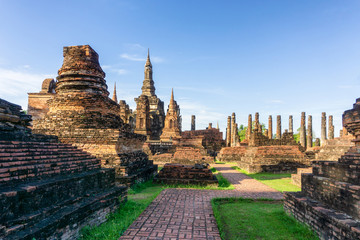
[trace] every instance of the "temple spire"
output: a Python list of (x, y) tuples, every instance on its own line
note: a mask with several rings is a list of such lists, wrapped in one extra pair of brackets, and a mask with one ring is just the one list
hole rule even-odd
[(148, 49), (148, 53), (146, 62), (145, 66), (151, 66), (152, 68), (152, 65), (150, 60), (149, 47)]
[(118, 103), (117, 100), (116, 86), (116, 81), (114, 85), (114, 90), (112, 100), (116, 102), (117, 103)]
[(144, 71), (144, 79), (142, 89), (142, 95), (151, 96), (157, 96), (155, 95), (155, 91), (154, 82), (152, 76), (153, 72), (152, 71), (152, 65), (150, 59), (149, 49), (148, 48), (148, 53)]

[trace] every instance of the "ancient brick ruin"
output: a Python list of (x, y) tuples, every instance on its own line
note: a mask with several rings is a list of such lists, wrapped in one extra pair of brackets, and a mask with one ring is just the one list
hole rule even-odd
[(58, 142), (56, 137), (32, 134), (28, 126), (31, 118), (20, 111), (22, 107), (0, 99), (0, 239), (76, 239), (79, 235), (79, 230), (86, 225), (98, 225), (106, 220), (106, 215), (116, 210), (120, 203), (126, 200), (126, 187), (119, 187), (115, 185), (115, 170), (101, 168), (100, 160), (81, 150), (68, 144), (62, 144)]
[[(236, 132), (230, 135), (229, 146), (221, 149), (217, 157), (220, 161), (231, 162), (236, 162), (239, 167), (249, 172), (294, 172), (297, 168), (302, 167), (309, 166), (311, 157), (305, 153), (305, 148), (297, 143), (296, 142), (293, 137), (293, 133), (286, 130), (283, 134), (281, 131), (281, 115), (277, 116), (277, 125), (276, 138), (272, 139), (272, 116), (269, 116), (269, 130), (262, 129), (259, 119), (259, 113), (255, 113), (255, 122), (251, 121), (253, 116), (249, 115), (247, 132), (245, 141), (237, 142), (239, 140), (231, 141), (231, 139), (240, 139)], [(230, 130), (232, 125), (236, 125), (232, 119), (233, 118), (228, 118), (228, 129), (229, 127), (229, 119), (231, 119), (230, 126)], [(290, 127), (292, 125), (292, 115), (289, 122)]]
[(148, 179), (156, 172), (156, 168), (141, 149), (147, 137), (133, 133), (130, 125), (124, 123), (120, 116), (120, 105), (116, 102), (109, 98), (109, 94), (105, 79), (105, 74), (101, 68), (98, 59), (98, 54), (89, 45), (64, 47), (64, 61), (62, 66), (59, 70), (55, 90), (57, 94), (47, 101), (49, 109), (44, 118), (33, 121), (33, 132), (38, 133), (57, 136), (61, 142), (71, 144), (84, 150), (101, 159), (101, 166), (108, 168), (115, 168), (117, 182), (130, 184)]
[(167, 184), (195, 184), (202, 185), (217, 184), (218, 181), (211, 171), (208, 165), (206, 164), (185, 165), (179, 164), (172, 164), (166, 163), (154, 180), (155, 182), (159, 182)]
[[(358, 203), (360, 198), (359, 164), (360, 154), (360, 123), (360, 99), (357, 99), (353, 109), (344, 112), (343, 117), (343, 125), (349, 132), (355, 136), (355, 146), (351, 147), (338, 161), (314, 161), (312, 165), (313, 167), (313, 173), (302, 174), (302, 191), (294, 193), (285, 193), (285, 200), (284, 207), (286, 211), (302, 222), (306, 223), (318, 233), (321, 239), (360, 239), (360, 208)], [(322, 137), (326, 137), (326, 131), (322, 130)], [(323, 122), (322, 126), (326, 125)]]
[(145, 65), (143, 86), (142, 87), (142, 94), (138, 98), (134, 98), (137, 105), (136, 114), (136, 123), (135, 132), (146, 136), (151, 140), (159, 140), (162, 133), (162, 129), (164, 128), (165, 115), (164, 108), (164, 103), (156, 96), (155, 92), (155, 88), (153, 78), (152, 64), (151, 64), (149, 52), (148, 53), (147, 60)]
[(165, 119), (165, 124), (163, 130), (162, 128), (162, 133), (160, 137), (161, 141), (171, 141), (172, 139), (181, 137), (181, 118), (179, 105), (177, 103), (174, 99), (173, 89), (171, 95), (170, 104), (169, 102), (167, 113)]
[(37, 93), (28, 93), (28, 114), (31, 115), (33, 120), (37, 120), (43, 118), (49, 110), (47, 102), (47, 100), (51, 99), (55, 94), (55, 83), (54, 79), (50, 78), (43, 80), (41, 92)]

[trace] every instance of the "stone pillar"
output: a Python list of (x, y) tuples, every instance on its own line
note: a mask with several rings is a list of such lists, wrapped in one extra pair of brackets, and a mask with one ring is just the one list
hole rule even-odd
[(259, 132), (260, 128), (259, 118), (259, 114), (257, 111), (255, 114), (254, 132)]
[(191, 131), (195, 131), (195, 115), (192, 115), (191, 118)]
[(307, 147), (308, 149), (312, 147), (312, 137), (313, 139), (312, 130), (312, 116), (310, 115), (308, 115), (308, 119), (307, 134)]
[(208, 128), (208, 129), (212, 129), (212, 123), (209, 123)]
[(321, 144), (322, 146), (325, 142), (326, 138), (326, 112), (322, 112), (321, 125)]
[(293, 116), (291, 115), (289, 115), (289, 132), (292, 133), (293, 133)]
[(320, 140), (321, 139), (317, 138), (315, 140), (315, 146), (318, 147), (320, 146)]
[(235, 127), (236, 119), (235, 114), (233, 111), (231, 118), (231, 137), (230, 146), (234, 146), (235, 144), (234, 145), (235, 139)]
[(252, 116), (250, 113), (248, 117), (248, 122), (247, 135), (247, 139), (250, 139), (250, 136), (252, 132)]
[(235, 130), (234, 137), (235, 135), (234, 142), (234, 146), (239, 146), (240, 140), (238, 133), (238, 125), (236, 122), (235, 126)]
[(331, 115), (329, 115), (328, 124), (328, 129), (329, 127), (328, 134), (328, 139), (334, 139), (334, 129), (333, 120), (333, 116)]
[(226, 137), (226, 146), (229, 147), (230, 147), (231, 137), (231, 118), (232, 117), (228, 116), (227, 121)]
[(272, 116), (270, 115), (268, 119), (268, 134), (267, 135), (269, 139), (272, 139), (272, 133), (273, 135), (272, 126)]
[(305, 121), (306, 117), (305, 116), (305, 112), (303, 112), (301, 113), (301, 117), (300, 134), (300, 142), (301, 146), (305, 148), (306, 150), (306, 132)]
[(277, 115), (277, 124), (276, 135), (276, 139), (281, 139), (281, 115)]

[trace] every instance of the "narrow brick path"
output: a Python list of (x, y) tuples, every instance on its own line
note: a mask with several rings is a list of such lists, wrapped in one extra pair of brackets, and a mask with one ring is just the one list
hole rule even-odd
[(166, 240), (179, 239), (210, 239), (221, 240), (213, 213), (210, 200), (215, 197), (234, 197), (257, 198), (265, 198), (282, 199), (283, 194), (233, 169), (228, 164), (212, 165), (235, 186), (235, 190), (207, 190), (185, 189), (164, 189), (158, 196), (134, 222), (123, 235), (120, 239), (162, 239)]

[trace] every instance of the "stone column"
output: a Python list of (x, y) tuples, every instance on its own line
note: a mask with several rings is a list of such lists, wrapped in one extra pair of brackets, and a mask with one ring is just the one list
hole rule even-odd
[(250, 139), (250, 136), (252, 132), (252, 116), (250, 113), (248, 117), (248, 122), (247, 135), (247, 139)]
[(320, 140), (321, 139), (317, 138), (315, 140), (315, 146), (319, 147), (320, 145)]
[(291, 115), (289, 115), (289, 132), (292, 133), (293, 133), (293, 116)]
[(235, 127), (236, 119), (235, 114), (233, 111), (231, 118), (231, 137), (230, 146), (234, 146), (235, 138)]
[(191, 131), (195, 131), (195, 115), (192, 115), (191, 118)]
[(276, 135), (276, 139), (281, 139), (281, 115), (277, 115), (277, 124)]
[(212, 123), (209, 123), (208, 128), (208, 129), (212, 129)]
[(305, 121), (306, 117), (305, 116), (305, 112), (303, 112), (301, 113), (301, 117), (300, 134), (300, 142), (301, 146), (305, 148), (306, 150), (306, 132)]
[(235, 146), (238, 146), (240, 142), (240, 139), (238, 133), (238, 125), (236, 122), (235, 127), (235, 137), (234, 142)]
[(312, 132), (312, 116), (310, 115), (308, 115), (308, 119), (307, 134), (307, 147), (308, 149), (312, 147), (312, 137), (313, 139)]
[(259, 114), (257, 111), (255, 114), (254, 132), (259, 132), (260, 128), (259, 119)]
[(334, 129), (333, 120), (333, 116), (331, 115), (329, 115), (328, 124), (328, 129), (329, 127), (328, 134), (328, 139), (334, 139)]
[(232, 117), (228, 116), (227, 121), (226, 137), (226, 146), (229, 147), (230, 147), (231, 137), (231, 118)]
[(326, 138), (326, 112), (322, 112), (321, 125), (321, 144), (322, 146), (325, 142)]
[(272, 126), (272, 118), (271, 114), (268, 118), (268, 134), (267, 135), (269, 139), (272, 139), (272, 133), (273, 135)]

